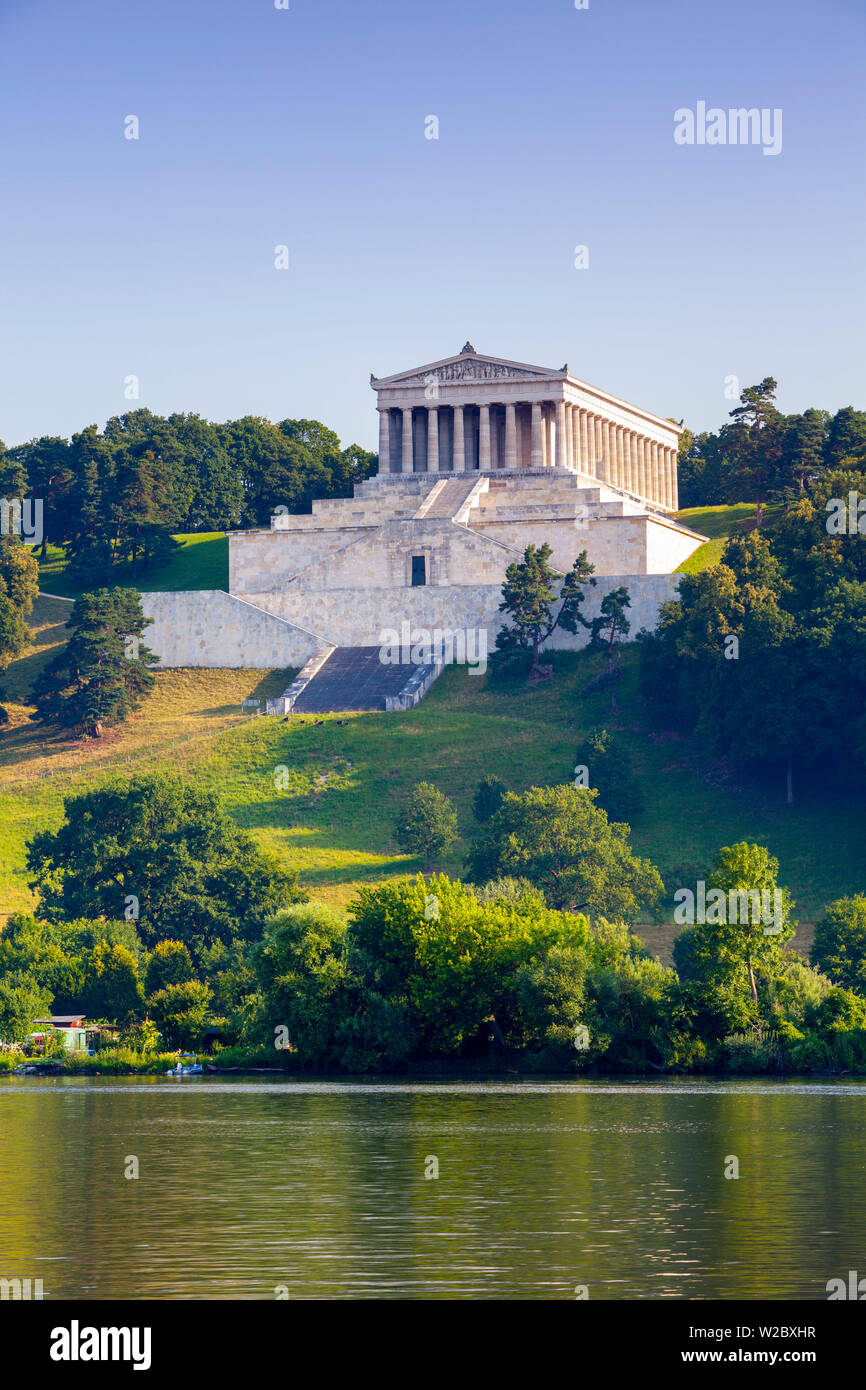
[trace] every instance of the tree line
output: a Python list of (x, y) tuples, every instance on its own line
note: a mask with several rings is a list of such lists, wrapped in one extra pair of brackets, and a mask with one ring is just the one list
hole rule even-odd
[[(641, 690), (657, 723), (694, 733), (710, 750), (758, 768), (785, 768), (789, 803), (794, 797), (794, 771), (799, 767), (840, 787), (862, 787), (866, 772), (866, 543), (858, 525), (859, 499), (866, 499), (866, 469), (847, 466), (824, 473), (807, 487), (768, 534), (756, 531), (729, 539), (720, 562), (696, 574), (680, 576), (678, 599), (663, 603), (655, 632), (638, 634)], [(842, 511), (845, 526), (835, 524)]]
[(844, 460), (866, 456), (866, 412), (847, 405), (833, 414), (815, 407), (788, 416), (778, 410), (775, 403), (777, 380), (768, 376), (759, 383), (742, 389), (738, 404), (729, 412), (729, 421), (718, 430), (693, 433), (687, 429), (681, 435), (678, 465), (680, 507), (687, 508), (749, 501), (755, 503), (757, 525), (761, 525), (763, 510), (768, 500), (786, 505), (802, 494), (810, 482), (838, 469)]
[(12, 917), (0, 940), (0, 1038), (21, 1042), (47, 1011), (79, 1009), (119, 1023), (125, 1043), (155, 1056), (159, 1033), (168, 1048), (200, 1048), (207, 1031), (224, 1039), (220, 1064), (370, 1072), (472, 1060), (538, 1071), (775, 1071), (866, 1070), (866, 895), (830, 903), (816, 930), (810, 962), (791, 949), (793, 902), (778, 882), (778, 863), (764, 847), (744, 842), (722, 848), (703, 876), (723, 902), (754, 888), (780, 894), (772, 932), (751, 902), (740, 915), (706, 913), (676, 937), (673, 969), (652, 958), (633, 929), (638, 912), (662, 889), (656, 869), (630, 852), (628, 824), (609, 823), (593, 789), (559, 785), (516, 794), (484, 781), (475, 796), (479, 827), (466, 883), (429, 873), (360, 889), (346, 913), (308, 899), (294, 875), (235, 826), (214, 794), (174, 778), (151, 774), (66, 798), (64, 823), (31, 839), (28, 856), (39, 908)]
[(216, 424), (190, 412), (163, 417), (143, 407), (109, 419), (102, 430), (92, 423), (70, 438), (44, 436), (10, 448), (0, 443), (0, 497), (43, 499), (42, 555), (50, 544), (64, 547), (72, 576), (79, 585), (105, 579), (113, 564), (129, 562), (134, 578), (139, 568), (150, 569), (166, 559), (173, 549), (173, 532), (198, 532), (267, 525), (276, 508), (298, 513), (309, 509), (315, 498), (351, 497), (353, 486), (375, 472), (378, 456), (354, 444), (343, 448), (336, 434), (318, 421), (285, 419), (277, 423), (253, 416)]

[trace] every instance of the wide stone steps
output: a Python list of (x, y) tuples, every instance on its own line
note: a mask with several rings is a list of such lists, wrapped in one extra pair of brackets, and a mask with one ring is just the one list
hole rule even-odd
[(291, 706), (292, 713), (322, 713), (342, 711), (373, 711), (409, 707), (418, 701), (438, 673), (437, 666), (408, 663), (390, 664), (380, 661), (380, 647), (337, 647), (324, 662)]
[(416, 519), (430, 520), (434, 519), (445, 520), (452, 518), (461, 508), (479, 481), (477, 473), (469, 478), (457, 478), (445, 480), (437, 487), (435, 496), (431, 502), (428, 497), (427, 503), (423, 504), (416, 514)]

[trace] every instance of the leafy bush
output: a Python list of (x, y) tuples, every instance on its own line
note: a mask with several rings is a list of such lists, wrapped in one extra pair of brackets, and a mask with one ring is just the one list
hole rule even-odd
[(395, 825), (395, 833), (398, 844), (405, 852), (424, 855), (426, 872), (432, 872), (433, 860), (454, 843), (458, 834), (457, 819), (452, 802), (433, 784), (423, 781), (416, 784)]
[(860, 895), (839, 899), (828, 905), (822, 918), (816, 923), (810, 958), (812, 965), (818, 967), (837, 984), (850, 989), (866, 990), (866, 895)]
[(149, 996), (171, 985), (186, 983), (195, 978), (195, 972), (189, 952), (185, 944), (173, 939), (159, 941), (148, 958), (145, 979), (145, 991)]
[(507, 790), (505, 783), (499, 778), (494, 775), (489, 775), (480, 781), (476, 790), (473, 801), (473, 817), (480, 823), (486, 823), (499, 808), (503, 796)]
[(148, 998), (147, 1003), (148, 1009), (168, 1045), (185, 1050), (197, 1049), (201, 1044), (212, 993), (206, 985), (198, 981), (189, 981), (182, 984), (169, 985)]

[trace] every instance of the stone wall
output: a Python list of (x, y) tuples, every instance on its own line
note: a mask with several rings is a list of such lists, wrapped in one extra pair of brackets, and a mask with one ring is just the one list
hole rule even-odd
[(427, 556), (427, 582), (431, 585), (502, 584), (508, 563), (521, 557), (528, 543), (551, 543), (553, 566), (565, 572), (585, 547), (598, 576), (664, 574), (673, 572), (702, 541), (692, 533), (616, 498), (612, 503), (591, 503), (583, 513), (573, 499), (568, 506), (546, 503), (527, 505), (496, 515), (481, 508), (470, 511), (466, 525), (439, 518), (387, 519), (377, 525), (336, 530), (290, 531), (283, 529), (232, 534), (230, 541), (230, 589), (234, 593), (280, 592), (291, 586), (310, 592), (332, 589), (397, 587), (410, 584), (412, 554)]
[(344, 529), (297, 529), (287, 533), (285, 529), (261, 530), (231, 533), (229, 539), (229, 588), (232, 593), (243, 593), (255, 589), (280, 589), (304, 568), (337, 553), (359, 538), (370, 535), (373, 528), (347, 525)]
[(163, 667), (194, 667), (272, 669), (301, 667), (322, 644), (322, 639), (306, 628), (301, 618), (293, 622), (225, 592), (203, 591), (142, 593), (142, 606), (145, 616), (154, 620), (144, 631), (144, 643), (160, 656)]
[(469, 473), (451, 477), (479, 483), (482, 494), (454, 513), (464, 525), (451, 524), (434, 503), (428, 517), (415, 514), (442, 480), (433, 474), (380, 477), (357, 486), (354, 498), (314, 501), (311, 516), (277, 515), (270, 530), (231, 533), (229, 586), (232, 593), (281, 591), (291, 584), (308, 590), (398, 586), (409, 582), (412, 553), (427, 555), (428, 584), (501, 584), (507, 564), (530, 543), (551, 543), (555, 568), (568, 570), (581, 549), (586, 548), (598, 575), (670, 574), (702, 542), (700, 537), (615, 490), (561, 469), (494, 476)]
[[(487, 631), (488, 649), (492, 651), (504, 617), (499, 611), (501, 588), (500, 584), (377, 588), (250, 594), (244, 596), (253, 603), (293, 623), (305, 623), (324, 635), (324, 639), (337, 645), (380, 645), (384, 629), (399, 630), (405, 620), (414, 628), (447, 628), (474, 631), (482, 627)], [(601, 578), (583, 605), (586, 618), (597, 616), (604, 593), (623, 584), (628, 588), (631, 601), (629, 616), (632, 639), (641, 627), (654, 628), (660, 603), (678, 595), (678, 575), (609, 575)], [(581, 628), (576, 635), (557, 631), (550, 645), (557, 649), (576, 649), (584, 646), (589, 635)]]

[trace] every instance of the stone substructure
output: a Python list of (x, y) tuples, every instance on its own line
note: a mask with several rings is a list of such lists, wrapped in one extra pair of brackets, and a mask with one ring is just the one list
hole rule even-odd
[[(269, 528), (230, 534), (230, 594), (145, 594), (145, 612), (156, 620), (145, 638), (167, 665), (301, 667), (324, 648), (381, 646), (406, 623), (415, 629), (463, 634), (472, 660), (478, 656), (481, 633), (491, 652), (503, 620), (499, 608), (505, 571), (531, 543), (552, 545), (552, 564), (564, 573), (585, 548), (598, 580), (583, 609), (588, 618), (596, 615), (605, 592), (625, 584), (631, 596), (631, 633), (655, 625), (661, 601), (677, 596), (676, 568), (706, 539), (675, 521), (677, 426), (579, 382), (565, 367), (557, 371), (480, 356), (468, 343), (459, 356), (371, 382), (378, 395), (381, 428), (379, 475), (356, 487), (352, 499), (316, 501), (310, 515), (274, 515)], [(551, 646), (577, 648), (588, 640), (582, 629), (575, 635), (556, 631)]]

